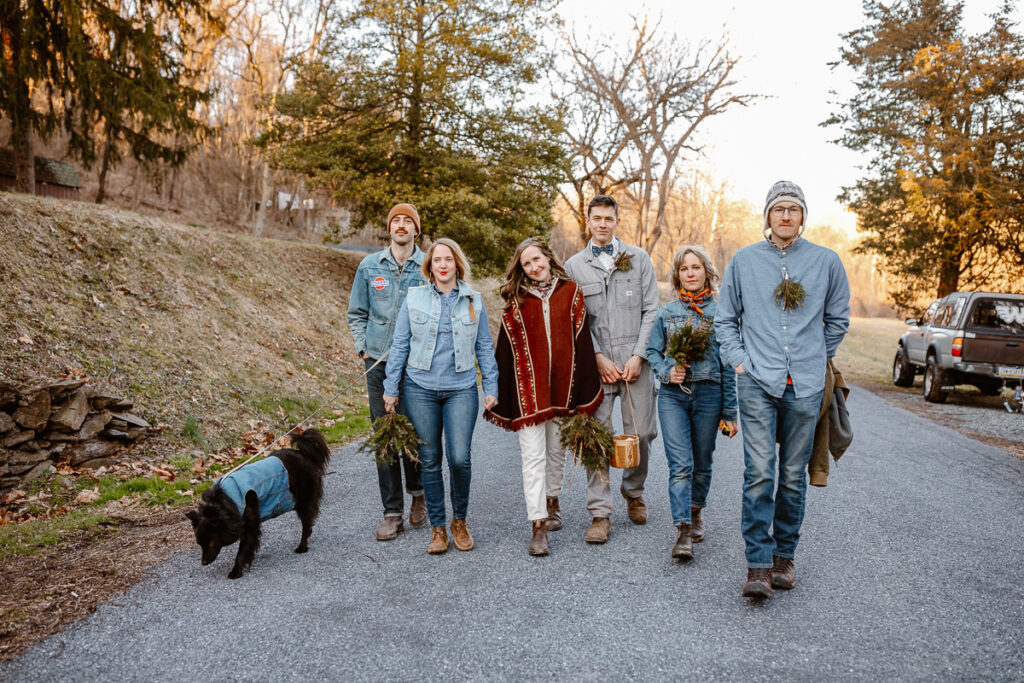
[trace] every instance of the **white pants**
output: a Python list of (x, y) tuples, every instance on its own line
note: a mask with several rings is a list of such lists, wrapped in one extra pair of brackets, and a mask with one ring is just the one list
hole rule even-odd
[(565, 466), (565, 453), (560, 443), (560, 429), (557, 420), (550, 420), (542, 424), (525, 427), (518, 431), (521, 452), (524, 492), (529, 521), (543, 520), (547, 517), (546, 496), (558, 496), (561, 492)]

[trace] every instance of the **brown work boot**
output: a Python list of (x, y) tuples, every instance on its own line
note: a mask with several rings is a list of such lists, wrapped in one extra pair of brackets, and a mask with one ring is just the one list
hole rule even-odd
[(398, 516), (386, 516), (376, 530), (376, 540), (381, 541), (387, 541), (394, 540), (399, 532), (403, 531), (404, 527), (402, 517)]
[(642, 525), (646, 523), (647, 519), (647, 506), (641, 495), (633, 498), (626, 495), (625, 491), (620, 490), (627, 503), (627, 510), (629, 519), (635, 524)]
[(705, 536), (704, 531), (704, 526), (701, 517), (702, 508), (691, 508), (691, 536), (693, 543), (699, 543), (703, 541)]
[(694, 556), (693, 549), (692, 529), (691, 525), (683, 523), (677, 526), (678, 536), (676, 542), (671, 551), (671, 556), (676, 559), (688, 561), (692, 560)]
[(432, 529), (432, 536), (427, 551), (430, 554), (440, 554), (446, 552), (449, 544), (447, 532), (445, 526), (434, 526)]
[(585, 540), (587, 543), (600, 544), (607, 542), (610, 534), (610, 521), (608, 517), (594, 517), (591, 524), (585, 534)]
[(771, 596), (772, 568), (748, 568), (747, 579), (742, 590), (742, 596), (755, 599), (765, 599)]
[(424, 495), (413, 496), (409, 516), (409, 523), (414, 528), (418, 528), (425, 524), (427, 520), (427, 510)]
[(548, 515), (545, 521), (547, 529), (552, 531), (562, 529), (562, 520), (560, 510), (558, 497), (547, 496), (547, 511)]
[(773, 556), (773, 563), (771, 585), (775, 588), (786, 590), (792, 589), (795, 585), (795, 567), (793, 559), (777, 556)]
[(533, 535), (528, 550), (529, 554), (535, 556), (544, 556), (548, 555), (547, 527), (546, 520), (535, 520), (533, 523)]
[(474, 546), (474, 542), (464, 519), (453, 519), (451, 523), (451, 527), (454, 545), (459, 551), (467, 551), (472, 550)]

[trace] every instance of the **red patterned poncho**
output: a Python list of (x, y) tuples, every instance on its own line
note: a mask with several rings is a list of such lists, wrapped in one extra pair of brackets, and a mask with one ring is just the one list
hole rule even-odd
[[(594, 353), (584, 298), (575, 282), (560, 280), (546, 302), (531, 293), (526, 296), (522, 305), (513, 303), (505, 308), (495, 354), (499, 371), (498, 384), (498, 405), (483, 414), (487, 420), (510, 431), (517, 431), (523, 427), (540, 424), (548, 420), (577, 413), (592, 414), (600, 404), (604, 395)], [(548, 311), (548, 325), (545, 324), (545, 307)]]

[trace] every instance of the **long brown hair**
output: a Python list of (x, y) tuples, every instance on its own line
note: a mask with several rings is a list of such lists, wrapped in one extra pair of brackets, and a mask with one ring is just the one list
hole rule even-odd
[(530, 247), (537, 247), (548, 260), (552, 276), (565, 280), (570, 279), (563, 267), (546, 242), (532, 237), (524, 240), (518, 245), (512, 258), (506, 270), (506, 280), (500, 289), (500, 295), (505, 301), (506, 308), (513, 304), (522, 305), (528, 284), (531, 280), (526, 274), (521, 264), (521, 258), (524, 251)]

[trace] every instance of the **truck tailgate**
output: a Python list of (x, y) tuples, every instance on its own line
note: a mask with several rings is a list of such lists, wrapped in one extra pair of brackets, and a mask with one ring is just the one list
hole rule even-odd
[(963, 342), (962, 361), (969, 363), (988, 363), (1000, 365), (1019, 366), (1024, 366), (1024, 338), (1006, 335), (976, 333), (972, 339), (968, 333)]

